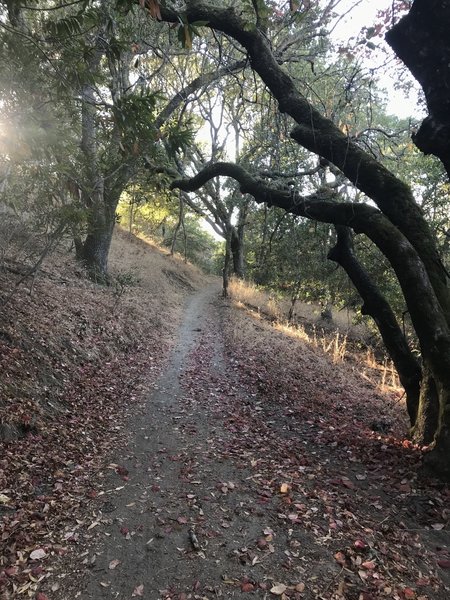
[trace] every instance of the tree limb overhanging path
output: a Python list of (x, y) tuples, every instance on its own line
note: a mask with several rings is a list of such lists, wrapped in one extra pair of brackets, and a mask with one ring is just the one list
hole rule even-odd
[[(415, 476), (417, 454), (394, 435), (373, 433), (366, 422), (380, 414), (380, 399), (359, 380), (357, 406), (348, 374), (301, 344), (296, 355), (291, 355), (282, 334), (277, 335), (269, 324), (255, 321), (220, 299), (219, 286), (215, 284), (191, 296), (168, 367), (155, 386), (142, 412), (130, 422), (129, 444), (119, 450), (104, 479), (104, 492), (95, 500), (91, 523), (79, 548), (76, 567), (71, 553), (67, 574), (60, 574), (60, 586), (47, 596), (57, 600), (79, 597), (88, 600), (142, 597), (151, 600), (175, 600), (229, 598), (286, 598), (331, 600), (341, 598), (418, 598), (442, 600), (448, 597), (450, 582), (443, 567), (449, 560), (445, 531), (438, 530), (445, 500), (443, 487), (435, 488), (431, 482), (420, 483)], [(250, 345), (232, 343), (236, 330), (257, 333)], [(286, 363), (278, 362), (284, 348)]]
[[(250, 17), (234, 6), (223, 7), (201, 1), (187, 1), (183, 9), (187, 22), (202, 22), (212, 29), (230, 36), (244, 48), (248, 55), (251, 67), (259, 76), (278, 103), (279, 111), (291, 117), (296, 122), (290, 135), (300, 146), (327, 160), (342, 172), (355, 187), (375, 202), (380, 211), (362, 215), (358, 207), (358, 219), (353, 219), (353, 212), (347, 214), (343, 223), (342, 209), (314, 203), (315, 215), (306, 211), (296, 213), (306, 217), (351, 227), (357, 232), (365, 232), (388, 260), (396, 275), (420, 345), (423, 366), (418, 405), (410, 414), (417, 414), (416, 422), (412, 423), (415, 438), (420, 438), (423, 444), (427, 444), (431, 421), (435, 424), (432, 440), (432, 449), (427, 458), (428, 468), (445, 479), (450, 479), (450, 298), (447, 273), (441, 261), (433, 235), (409, 186), (397, 177), (347, 135), (331, 120), (317, 110), (276, 58), (267, 34), (267, 27), (259, 11), (259, 3), (253, 3), (253, 13)], [(231, 173), (218, 172), (212, 164), (194, 177), (191, 183), (203, 181), (190, 189), (196, 189), (216, 175)], [(176, 9), (164, 6), (156, 15), (159, 20), (175, 23), (180, 19)], [(432, 20), (429, 29), (442, 37), (442, 29)], [(414, 6), (425, 5), (421, 0), (415, 0)], [(150, 2), (149, 11), (154, 15), (154, 6)], [(250, 178), (241, 172), (236, 178)]]

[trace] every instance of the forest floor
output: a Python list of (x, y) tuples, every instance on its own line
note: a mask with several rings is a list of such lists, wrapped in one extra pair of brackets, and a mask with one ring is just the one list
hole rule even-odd
[[(443, 600), (450, 597), (449, 487), (420, 475), (421, 450), (405, 440), (405, 411), (398, 398), (380, 394), (352, 365), (335, 363), (316, 347), (274, 328), (269, 322), (220, 298), (220, 284), (138, 242), (126, 243), (122, 233), (112, 254), (113, 270), (128, 269), (131, 255), (137, 283), (121, 295), (73, 278), (71, 268), (37, 279), (32, 295), (19, 292), (13, 305), (6, 305), (0, 329), (2, 373), (7, 375), (0, 404), (4, 451), (0, 457), (0, 600), (29, 597), (39, 600), (89, 600), (146, 598), (150, 600), (212, 600), (216, 598), (346, 599)], [(35, 390), (48, 387), (42, 398)]]

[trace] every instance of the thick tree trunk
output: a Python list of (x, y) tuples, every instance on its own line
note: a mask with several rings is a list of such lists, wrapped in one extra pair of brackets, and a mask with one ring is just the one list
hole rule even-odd
[(426, 455), (424, 463), (427, 468), (441, 478), (450, 481), (450, 390), (450, 386), (443, 390), (440, 384), (437, 385), (440, 403), (439, 423), (437, 435), (435, 437), (435, 444), (432, 452)]
[(414, 442), (422, 445), (433, 443), (439, 424), (439, 397), (433, 377), (428, 366), (424, 365), (422, 373), (419, 402), (417, 408), (416, 418), (411, 431), (411, 436)]
[(230, 232), (227, 231), (225, 243), (225, 247), (224, 264), (222, 272), (223, 281), (223, 285), (222, 294), (224, 298), (228, 298), (229, 276), (231, 257), (231, 241), (230, 236), (231, 238)]
[[(411, 424), (414, 428), (416, 423), (419, 407), (420, 385), (422, 377), (421, 366), (411, 352), (402, 331), (390, 306), (357, 258), (354, 252), (351, 230), (347, 227), (337, 226), (337, 243), (328, 254), (328, 258), (337, 263), (344, 269), (363, 300), (362, 313), (370, 316), (374, 319), (389, 355), (394, 364), (406, 394), (408, 412)], [(429, 435), (421, 441), (428, 443), (433, 440), (429, 436), (430, 429), (427, 424), (421, 430)], [(433, 431), (437, 428), (435, 422)]]
[(425, 119), (417, 133), (413, 136), (413, 140), (418, 148), (426, 154), (432, 154), (439, 157), (450, 176), (450, 97), (448, 89), (448, 83), (450, 75), (450, 39), (448, 33), (450, 29), (450, 11), (448, 5), (440, 0), (415, 0), (408, 14), (404, 17), (387, 33), (386, 38), (389, 44), (420, 84), (425, 93), (429, 114)]
[(112, 229), (105, 228), (103, 231), (98, 229), (88, 234), (83, 245), (82, 260), (88, 270), (90, 277), (97, 282), (106, 283), (108, 279), (107, 270), (108, 272), (108, 258), (112, 237)]
[(107, 202), (103, 194), (96, 193), (95, 198), (95, 203), (91, 206), (90, 210), (88, 232), (83, 244), (80, 257), (87, 269), (91, 278), (96, 281), (106, 283), (108, 279), (107, 273), (108, 267), (108, 258), (115, 222), (115, 210), (118, 203), (114, 201), (111, 203)]

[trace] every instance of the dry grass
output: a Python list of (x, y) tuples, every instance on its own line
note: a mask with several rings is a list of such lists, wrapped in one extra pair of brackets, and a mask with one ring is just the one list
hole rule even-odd
[[(369, 333), (363, 325), (352, 325), (351, 315), (333, 311), (332, 323), (325, 323), (321, 317), (321, 309), (319, 305), (297, 301), (293, 322), (289, 323), (287, 317), (291, 303), (285, 299), (280, 300), (253, 284), (232, 278), (229, 288), (230, 295), (237, 306), (250, 312), (254, 319), (271, 321), (273, 328), (288, 338), (307, 344), (320, 353), (328, 355), (334, 364), (348, 362), (365, 379), (375, 385), (380, 392), (400, 394), (402, 390), (392, 361), (386, 358), (378, 361), (372, 347), (368, 345)], [(241, 337), (235, 332), (236, 338)]]
[[(404, 430), (406, 413), (401, 387), (392, 385), (395, 372), (388, 363), (375, 363), (372, 368), (365, 364), (365, 353), (355, 354), (347, 351), (345, 360), (330, 360), (335, 349), (330, 348), (330, 353), (326, 354), (320, 344), (315, 344), (309, 336), (297, 333), (291, 328), (271, 322), (254, 312), (243, 308), (229, 312), (225, 328), (225, 334), (229, 344), (233, 347), (240, 348), (245, 355), (260, 357), (269, 372), (268, 379), (277, 379), (281, 382), (298, 379), (298, 390), (305, 390), (312, 384), (314, 388), (334, 397), (339, 403), (345, 395), (351, 403), (372, 407), (374, 417), (382, 415), (388, 420), (398, 424), (399, 430)], [(265, 360), (266, 355), (273, 357)]]
[(170, 256), (167, 250), (161, 248), (149, 238), (131, 236), (121, 228), (116, 228), (110, 252), (110, 271), (113, 277), (130, 281), (131, 285), (127, 286), (123, 301), (129, 304), (144, 294), (146, 299), (147, 309), (153, 314), (167, 316), (166, 321), (176, 323), (178, 319), (168, 313), (173, 311), (178, 314), (182, 297), (187, 293), (203, 286), (208, 281), (208, 277), (203, 274), (198, 267), (184, 262), (180, 256)]

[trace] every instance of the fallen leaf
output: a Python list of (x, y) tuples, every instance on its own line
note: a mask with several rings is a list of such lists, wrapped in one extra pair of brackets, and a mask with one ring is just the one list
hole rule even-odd
[(346, 562), (346, 557), (344, 553), (340, 551), (339, 551), (335, 553), (334, 557), (337, 562), (342, 566), (345, 566)]
[(47, 555), (45, 550), (41, 548), (35, 550), (30, 553), (30, 559), (34, 560), (38, 560), (43, 558)]
[(365, 571), (361, 570), (358, 570), (358, 574), (363, 581), (365, 581), (367, 579), (368, 575)]
[(112, 570), (116, 568), (120, 563), (120, 560), (116, 559), (112, 560), (111, 560), (109, 564), (109, 569)]
[(270, 593), (274, 594), (272, 595), (277, 595), (281, 596), (287, 590), (287, 586), (283, 584), (280, 583), (275, 585), (270, 589)]
[(342, 477), (342, 478), (341, 482), (343, 486), (349, 489), (353, 489), (355, 487), (353, 483), (350, 479), (346, 477)]
[(280, 487), (280, 493), (282, 494), (286, 494), (290, 491), (290, 487), (289, 484), (285, 483), (283, 483)]
[(142, 597), (144, 592), (144, 585), (142, 584), (138, 586), (133, 590), (132, 597), (138, 597), (136, 596)]
[(301, 582), (296, 585), (294, 589), (298, 592), (303, 592), (305, 589), (305, 584)]
[(439, 530), (437, 531), (444, 529), (445, 525), (446, 524), (440, 523), (435, 523), (430, 526), (435, 530)]
[(254, 591), (255, 587), (253, 584), (249, 582), (246, 582), (241, 584), (241, 591), (244, 592), (250, 592)]
[(445, 569), (450, 569), (450, 559), (441, 559), (437, 561), (438, 566)]

